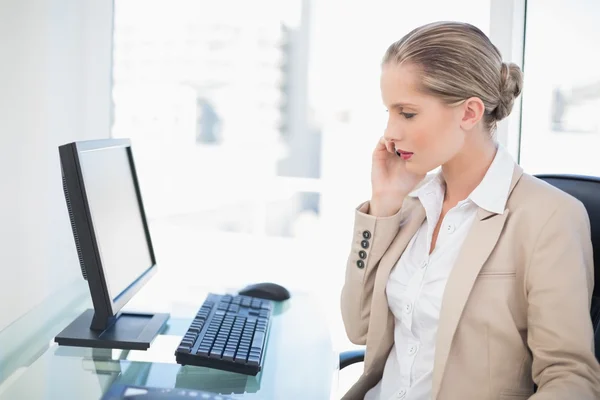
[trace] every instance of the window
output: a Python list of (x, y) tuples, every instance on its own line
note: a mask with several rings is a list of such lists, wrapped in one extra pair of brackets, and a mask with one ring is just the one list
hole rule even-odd
[(600, 27), (597, 22), (600, 17), (600, 2), (593, 0), (527, 0), (527, 9), (524, 68), (525, 81), (522, 116), (520, 163), (528, 173), (566, 173), (600, 175), (600, 164), (598, 157), (600, 146), (600, 53), (595, 50), (600, 37)]
[(343, 0), (239, 0), (217, 1), (179, 0), (175, 1), (115, 0), (114, 106), (115, 116), (112, 136), (131, 138), (158, 259), (185, 274), (187, 280), (210, 285), (221, 284), (233, 288), (255, 281), (273, 281), (293, 289), (312, 291), (323, 298), (337, 340), (347, 346), (339, 313), (339, 297), (352, 231), (354, 208), (370, 194), (370, 154), (382, 131), (386, 116), (379, 94), (379, 63), (388, 45), (419, 25), (437, 20), (458, 20), (472, 23), (489, 33), (490, 1), (473, 0), (408, 2), (393, 0), (350, 2)]

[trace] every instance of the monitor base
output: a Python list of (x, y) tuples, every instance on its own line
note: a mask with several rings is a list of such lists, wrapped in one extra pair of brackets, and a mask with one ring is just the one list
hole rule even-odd
[(163, 328), (170, 315), (164, 313), (150, 314), (125, 312), (118, 314), (115, 322), (103, 331), (97, 331), (90, 329), (94, 313), (94, 309), (87, 309), (59, 334), (55, 338), (55, 342), (61, 345), (67, 346), (132, 350), (147, 350), (156, 336)]

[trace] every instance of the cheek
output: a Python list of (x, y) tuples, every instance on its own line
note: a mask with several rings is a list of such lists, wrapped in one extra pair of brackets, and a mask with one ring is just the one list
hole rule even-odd
[(439, 142), (442, 125), (438, 123), (438, 121), (423, 118), (423, 119), (414, 122), (411, 131), (411, 138), (415, 149), (432, 149), (436, 147)]
[(419, 146), (425, 146), (433, 150), (437, 148), (445, 148), (452, 147), (452, 142), (456, 140), (452, 117), (441, 110), (435, 117), (424, 118), (415, 125), (415, 134), (414, 136), (415, 144)]

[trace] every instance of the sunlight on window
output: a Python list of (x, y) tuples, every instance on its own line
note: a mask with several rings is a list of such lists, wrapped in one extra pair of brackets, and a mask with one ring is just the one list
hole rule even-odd
[(530, 173), (563, 173), (600, 175), (600, 164), (597, 160), (600, 147), (600, 54), (596, 51), (590, 51), (600, 39), (600, 28), (596, 22), (600, 12), (600, 3), (594, 0), (579, 0), (575, 1), (557, 0), (549, 2), (537, 0), (527, 2), (527, 21), (525, 55), (525, 92), (523, 100), (523, 109), (520, 164)]
[(379, 94), (379, 63), (387, 46), (421, 24), (437, 20), (459, 20), (473, 23), (488, 32), (490, 2), (477, 0), (408, 2), (392, 0), (357, 2), (335, 0), (177, 1), (115, 0), (113, 119), (112, 136), (131, 138), (158, 260), (197, 285), (222, 281), (233, 287), (257, 281), (274, 281), (295, 290), (311, 291), (324, 300), (323, 312), (329, 313), (334, 339), (342, 348), (348, 345), (341, 323), (338, 300), (351, 238), (354, 208), (370, 195), (370, 152), (381, 134), (386, 118)]

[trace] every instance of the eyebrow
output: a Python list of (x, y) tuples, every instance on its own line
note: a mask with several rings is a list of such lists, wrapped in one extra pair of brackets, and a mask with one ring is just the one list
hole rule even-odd
[(390, 109), (394, 109), (411, 108), (417, 108), (417, 106), (413, 104), (407, 103), (395, 103), (390, 106)]

